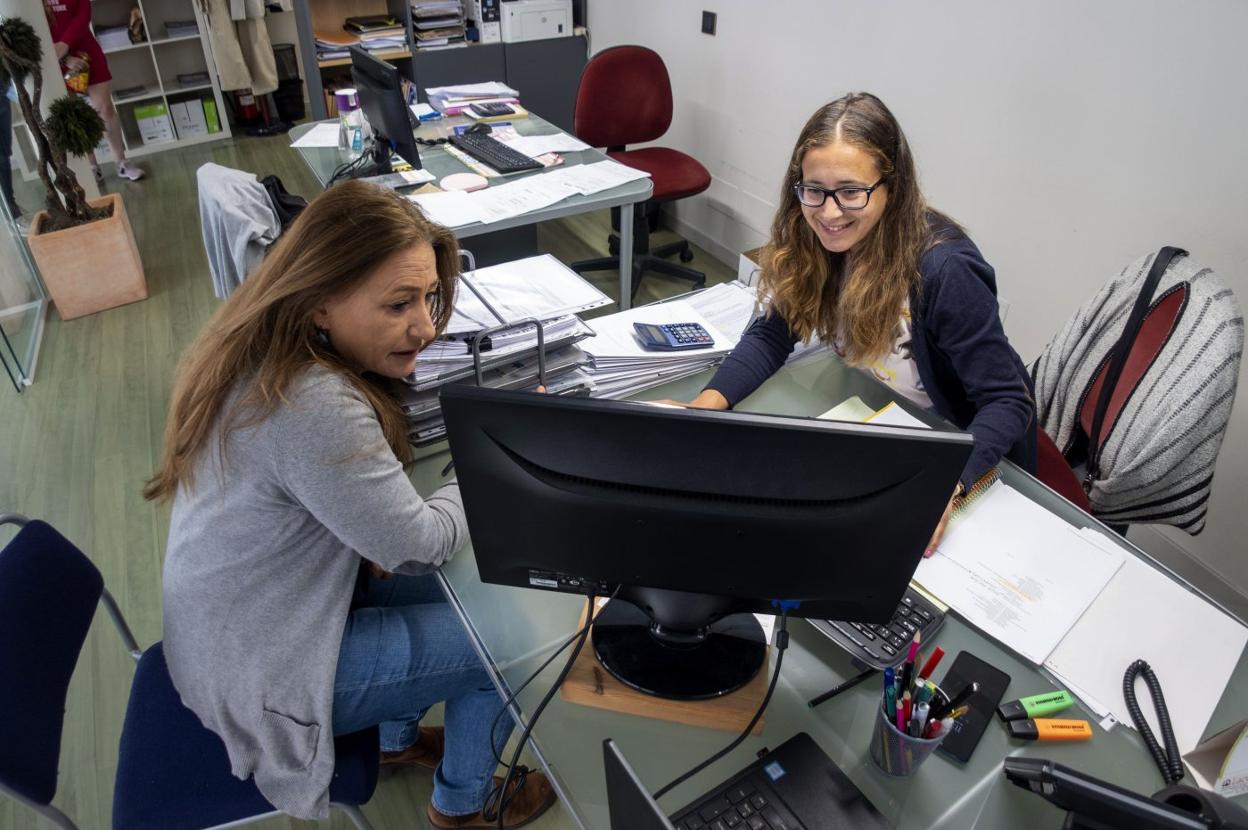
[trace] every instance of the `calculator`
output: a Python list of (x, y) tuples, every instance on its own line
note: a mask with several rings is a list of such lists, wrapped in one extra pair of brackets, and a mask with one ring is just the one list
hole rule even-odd
[(650, 324), (638, 322), (634, 323), (635, 335), (646, 350), (670, 351), (698, 349), (712, 347), (714, 340), (704, 327), (697, 323)]
[(494, 102), (492, 103), (483, 103), (471, 104), (469, 108), (477, 117), (484, 118), (506, 116), (514, 114), (516, 110), (508, 104), (501, 102)]

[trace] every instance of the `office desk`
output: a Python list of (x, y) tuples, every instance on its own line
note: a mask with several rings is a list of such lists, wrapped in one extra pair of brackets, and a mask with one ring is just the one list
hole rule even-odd
[[(630, 308), (632, 292), (633, 213), (631, 205), (648, 200), (654, 187), (648, 176), (590, 196), (576, 195), (544, 208), (487, 225), (477, 222), (453, 228), (457, 238), (463, 239), (597, 210), (620, 207), (619, 309)], [(327, 185), (334, 171), (348, 158), (336, 148), (291, 148), (300, 155), (323, 188)], [(472, 172), (469, 168), (440, 146), (419, 148), (423, 167), (434, 176), (434, 184), (451, 173)], [(451, 135), (454, 127), (475, 123), (465, 115), (424, 123), (415, 133), (418, 138), (433, 139)], [(528, 117), (511, 122), (520, 135), (544, 135), (560, 133), (560, 128), (531, 113)], [(580, 152), (561, 153), (565, 166), (595, 163), (608, 158), (596, 148)], [(521, 177), (542, 175), (544, 171), (538, 170), (490, 179), (491, 185), (503, 183)], [(294, 127), (289, 133), (292, 142), (312, 129), (315, 122)]]
[[(750, 737), (729, 756), (691, 779), (660, 802), (671, 812), (750, 762), (761, 747), (778, 745), (797, 731), (807, 731), (895, 826), (904, 830), (987, 828), (1054, 828), (1061, 825), (1058, 811), (1039, 798), (1005, 781), (1000, 768), (1006, 754), (1049, 758), (1148, 795), (1164, 785), (1137, 733), (1121, 725), (1107, 733), (1097, 728), (1093, 742), (1075, 745), (1011, 742), (994, 718), (966, 768), (935, 755), (910, 779), (893, 779), (874, 768), (866, 750), (880, 696), (880, 681), (867, 681), (812, 711), (805, 701), (855, 674), (847, 656), (802, 620), (790, 621), (791, 641), (761, 737)], [(577, 706), (555, 698), (535, 729), (536, 748), (569, 812), (585, 829), (604, 830), (608, 827), (601, 748), (603, 738), (614, 737), (652, 792), (729, 742), (731, 734)], [(482, 584), (470, 549), (465, 548), (441, 571), (444, 584), (501, 689), (510, 689), (524, 680), (576, 627), (584, 600), (570, 595)], [(784, 368), (738, 409), (804, 415), (816, 415), (854, 394), (876, 408), (895, 397), (887, 388), (827, 355)], [(1006, 700), (1054, 687), (1040, 671), (951, 615), (934, 641), (948, 652), (947, 663), (962, 649), (969, 650), (1012, 676)], [(1248, 663), (1243, 654), (1209, 726), (1210, 734), (1248, 715)], [(1003, 476), (1014, 487), (1075, 525), (1095, 525), (1094, 521), (1014, 467)], [(444, 449), (418, 462), (414, 479), (422, 493), (434, 490), (448, 455)], [(529, 713), (549, 687), (563, 662), (562, 655), (519, 698), (521, 713)], [(652, 390), (645, 397), (690, 399), (707, 379), (706, 373)], [(542, 524), (536, 521), (518, 532), (542, 534)], [(834, 540), (829, 540), (829, 567), (835, 567)], [(1144, 555), (1123, 540), (1125, 550)], [(765, 567), (765, 552), (760, 550), (760, 567)]]

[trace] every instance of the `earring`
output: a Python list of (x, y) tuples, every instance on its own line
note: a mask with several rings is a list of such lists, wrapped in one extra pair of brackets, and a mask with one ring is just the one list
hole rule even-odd
[(317, 326), (315, 329), (317, 340), (322, 344), (327, 346), (330, 345), (329, 332), (327, 329)]

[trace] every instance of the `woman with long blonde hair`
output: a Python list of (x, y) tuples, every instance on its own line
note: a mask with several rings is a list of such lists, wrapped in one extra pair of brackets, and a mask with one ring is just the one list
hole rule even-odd
[[(298, 818), (324, 818), (335, 764), (333, 737), (380, 724), (383, 763), (416, 765), (435, 770), (429, 822), (437, 828), (493, 828), (498, 806), (492, 774), (507, 733), (489, 734), (502, 702), (433, 575), (467, 537), (458, 484), (450, 483), (423, 499), (403, 469), (411, 459), (406, 420), (388, 385), (412, 373), (421, 350), (443, 331), (450, 317), (459, 266), (457, 245), (451, 231), (428, 222), (411, 201), (372, 185), (349, 181), (317, 197), (272, 248), (263, 264), (215, 313), (179, 364), (165, 432), (164, 455), (145, 491), (147, 499), (174, 500), (163, 576), (164, 650), (171, 677), (184, 702), (225, 744), (235, 776), (254, 781), (272, 805)], [(543, 775), (533, 772), (501, 805), (506, 827), (535, 818), (555, 800)], [(426, 709), (445, 701), (445, 729), (418, 726)]]
[[(1034, 407), (1029, 374), (1008, 341), (999, 320), (994, 271), (958, 224), (928, 206), (919, 187), (914, 161), (900, 125), (881, 100), (867, 93), (851, 93), (814, 112), (799, 135), (781, 187), (780, 202), (762, 259), (760, 293), (769, 310), (746, 331), (738, 345), (692, 406), (726, 410), (751, 393), (782, 365), (797, 341), (816, 339), (830, 345), (851, 364), (867, 370), (911, 400), (934, 411), (974, 436), (974, 450), (962, 473), (955, 498), (1006, 456), (1033, 471), (1036, 451)], [(938, 543), (949, 514), (947, 509), (927, 552)]]

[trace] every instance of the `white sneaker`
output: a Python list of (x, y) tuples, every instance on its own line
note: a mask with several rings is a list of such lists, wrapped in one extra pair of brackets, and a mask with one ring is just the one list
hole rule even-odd
[(146, 175), (145, 171), (128, 161), (124, 161), (117, 164), (117, 174), (122, 178), (132, 181), (137, 181), (141, 179)]

